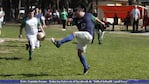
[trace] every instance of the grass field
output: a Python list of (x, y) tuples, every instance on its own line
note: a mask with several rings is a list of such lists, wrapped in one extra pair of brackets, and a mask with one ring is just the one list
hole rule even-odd
[[(91, 67), (88, 74), (84, 76), (83, 74), (82, 76), (83, 70), (83, 68), (77, 56), (76, 52), (76, 48), (75, 44), (76, 40), (73, 41), (65, 44), (59, 49), (56, 48), (52, 43), (47, 40), (52, 37), (61, 38), (69, 34), (71, 32), (76, 30), (72, 28), (70, 28), (64, 32), (60, 31), (60, 26), (50, 26), (45, 30), (47, 35), (46, 40), (42, 42), (42, 44), (41, 48), (34, 51), (33, 55), (33, 59), (32, 61), (28, 61), (28, 53), (25, 49), (25, 45), (26, 41), (24, 40), (17, 40), (18, 36), (19, 26), (5, 25), (3, 29), (2, 36), (1, 34), (0, 38), (6, 39), (4, 38), (12, 38), (11, 40), (8, 40), (3, 43), (0, 43), (0, 79), (30, 79), (28, 80), (34, 79), (38, 80), (39, 79), (43, 79), (57, 80), (61, 79), (66, 80), (78, 79), (76, 80), (101, 79), (99, 80), (108, 79), (120, 80), (123, 79), (149, 79), (149, 38), (148, 36), (144, 36), (125, 34), (118, 34), (110, 33), (106, 32), (104, 38), (103, 44), (101, 45), (98, 44), (97, 39), (95, 40), (94, 44), (89, 44), (87, 50), (86, 56), (88, 63)], [(25, 35), (24, 38), (22, 39), (25, 39)]]

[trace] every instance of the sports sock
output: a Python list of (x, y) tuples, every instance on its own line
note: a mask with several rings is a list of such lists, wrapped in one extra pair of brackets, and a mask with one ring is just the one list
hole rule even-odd
[(80, 60), (86, 70), (87, 69), (89, 68), (85, 57), (86, 56), (82, 55), (78, 57), (80, 58)]
[(29, 50), (29, 58), (32, 58), (32, 52), (33, 51)]
[(74, 35), (72, 34), (71, 34), (67, 36), (66, 37), (59, 41), (58, 40), (58, 44), (60, 44), (60, 45), (69, 41), (73, 40), (74, 39)]

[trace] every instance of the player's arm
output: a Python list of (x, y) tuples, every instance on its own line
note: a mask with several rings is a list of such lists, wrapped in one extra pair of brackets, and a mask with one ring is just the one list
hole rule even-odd
[(41, 18), (43, 24), (43, 28), (46, 28), (45, 17), (43, 15)]
[(93, 21), (98, 22), (104, 25), (105, 27), (105, 23), (96, 17), (92, 15), (92, 17)]
[(70, 21), (72, 26), (76, 25), (76, 18), (71, 18)]
[(19, 38), (22, 38), (22, 34), (23, 28), (24, 28), (26, 24), (25, 25), (25, 20), (23, 20), (20, 27), (19, 34)]
[(38, 21), (37, 25), (39, 29), (40, 28), (42, 32), (44, 32), (43, 28), (40, 22)]

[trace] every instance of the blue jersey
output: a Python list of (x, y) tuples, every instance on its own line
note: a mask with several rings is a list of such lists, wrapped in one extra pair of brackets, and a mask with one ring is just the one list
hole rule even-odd
[(40, 23), (42, 20), (42, 18), (43, 14), (41, 13), (37, 14), (35, 16), (38, 20)]
[(74, 22), (77, 27), (79, 31), (85, 31), (89, 32), (93, 37), (93, 32), (94, 24), (93, 15), (90, 13), (85, 13), (85, 15), (81, 18), (74, 18), (73, 22)]

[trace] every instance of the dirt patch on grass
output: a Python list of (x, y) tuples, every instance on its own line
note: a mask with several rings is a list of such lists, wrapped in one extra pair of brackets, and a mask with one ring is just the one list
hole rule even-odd
[(0, 38), (0, 44), (5, 42), (12, 41), (17, 41), (22, 42), (27, 41), (27, 39), (23, 39), (13, 38)]
[(6, 41), (2, 39), (1, 40), (0, 38), (0, 43), (2, 43)]

